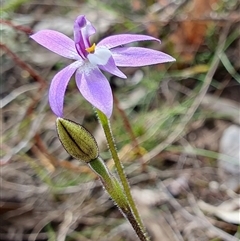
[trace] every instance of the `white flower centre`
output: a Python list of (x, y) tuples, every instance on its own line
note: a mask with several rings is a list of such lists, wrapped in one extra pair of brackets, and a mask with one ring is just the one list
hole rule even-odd
[(111, 51), (108, 49), (104, 47), (97, 47), (96, 45), (95, 50), (93, 53), (89, 53), (87, 57), (90, 63), (94, 65), (106, 65), (109, 59), (112, 55)]

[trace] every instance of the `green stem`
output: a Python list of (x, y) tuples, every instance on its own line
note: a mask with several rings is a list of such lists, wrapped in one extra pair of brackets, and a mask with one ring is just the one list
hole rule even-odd
[[(105, 114), (103, 114), (100, 110), (96, 109), (99, 119), (104, 131), (112, 157), (115, 163), (116, 169), (118, 173), (120, 179), (126, 196), (130, 207), (137, 221), (143, 232), (144, 234), (145, 229), (142, 221), (139, 214), (132, 196), (131, 193), (129, 184), (123, 169), (123, 167), (118, 156), (118, 155), (115, 144), (111, 129), (110, 123)], [(148, 240), (147, 237), (146, 240)]]
[(88, 162), (88, 164), (93, 171), (97, 174), (103, 185), (110, 196), (116, 204), (120, 210), (126, 218), (131, 224), (137, 235), (141, 241), (148, 241), (148, 239), (142, 228), (139, 224), (132, 212), (125, 194), (122, 187), (118, 181), (109, 171), (100, 156), (97, 158)]
[(95, 159), (88, 162), (88, 164), (90, 167), (97, 175), (100, 179), (106, 190), (109, 194), (111, 197), (122, 210), (128, 210), (129, 208), (128, 202), (125, 195), (124, 194), (122, 187), (115, 177), (111, 174), (101, 158), (102, 157), (99, 157)]

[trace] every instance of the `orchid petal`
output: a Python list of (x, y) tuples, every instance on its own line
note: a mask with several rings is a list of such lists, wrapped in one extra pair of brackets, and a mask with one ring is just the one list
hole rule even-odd
[(160, 40), (153, 37), (147, 35), (133, 34), (118, 34), (120, 35), (115, 35), (107, 37), (101, 40), (97, 45), (98, 46), (104, 46), (110, 49), (123, 45), (138, 41), (147, 41), (151, 40), (160, 42)]
[(91, 64), (96, 65), (105, 65), (108, 61), (111, 56), (112, 55), (110, 50), (106, 48), (102, 47), (103, 48), (96, 48), (94, 53), (89, 53), (87, 57)]
[(52, 110), (56, 115), (60, 117), (63, 116), (63, 109), (64, 97), (68, 83), (69, 83), (70, 79), (80, 64), (78, 61), (75, 62), (66, 67), (56, 74), (52, 80), (49, 91), (49, 103)]
[(84, 15), (80, 15), (75, 21), (74, 26), (74, 39), (76, 46), (78, 52), (83, 58), (87, 56), (88, 52), (87, 54), (86, 48), (88, 48), (91, 46), (90, 43), (89, 37), (95, 33), (96, 31), (91, 22), (86, 19)]
[(50, 50), (64, 57), (77, 60), (81, 58), (80, 57), (77, 52), (76, 50), (74, 41), (65, 35), (59, 32), (52, 30), (42, 30), (30, 36), (31, 38), (41, 45)]
[(108, 64), (102, 65), (98, 65), (98, 67), (102, 70), (106, 71), (113, 75), (115, 75), (121, 78), (125, 78), (123, 79), (127, 78), (125, 74), (120, 71), (117, 67), (114, 61), (112, 56), (108, 59), (110, 60), (106, 63)]
[(93, 67), (93, 68), (87, 71), (85, 71), (81, 68), (80, 67), (76, 73), (76, 80), (77, 86), (79, 90), (85, 99), (88, 101), (95, 107), (101, 111), (109, 118), (111, 117), (113, 106), (113, 100), (112, 91), (109, 83), (107, 79), (106, 78), (97, 67)]
[(162, 52), (150, 49), (139, 47), (120, 47), (111, 50), (114, 61), (117, 66), (126, 67), (132, 67), (145, 66), (149, 65), (162, 63), (175, 61), (175, 59), (169, 55)]

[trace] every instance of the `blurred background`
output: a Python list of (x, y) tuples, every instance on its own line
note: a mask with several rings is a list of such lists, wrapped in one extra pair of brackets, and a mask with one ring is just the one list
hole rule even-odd
[[(176, 62), (140, 68), (121, 68), (129, 79), (125, 80), (106, 74), (111, 84), (114, 94), (114, 111), (111, 120), (117, 147), (131, 185), (133, 195), (152, 241), (225, 241), (240, 240), (240, 198), (240, 126), (239, 110), (240, 92), (240, 53), (239, 2), (235, 0), (132, 0), (112, 1), (42, 0), (1, 0), (0, 54), (1, 58), (1, 149), (0, 172), (1, 180), (0, 211), (1, 217), (0, 240), (23, 241), (57, 240), (62, 241), (136, 241), (135, 233), (104, 191), (96, 177), (85, 165), (71, 158), (62, 147), (57, 137), (55, 125), (56, 117), (48, 107), (48, 90), (52, 77), (70, 62), (40, 46), (29, 38), (30, 34), (42, 29), (53, 29), (73, 37), (73, 22), (78, 15), (84, 14), (93, 24), (97, 30), (91, 41), (96, 42), (107, 36), (122, 33), (135, 33), (151, 35), (162, 40), (161, 45), (151, 41), (137, 44), (165, 52), (176, 58)], [(101, 154), (109, 167), (114, 171), (114, 166), (101, 128), (90, 104), (86, 102), (78, 91), (73, 78), (68, 87), (64, 107), (65, 117), (84, 125), (97, 139)]]

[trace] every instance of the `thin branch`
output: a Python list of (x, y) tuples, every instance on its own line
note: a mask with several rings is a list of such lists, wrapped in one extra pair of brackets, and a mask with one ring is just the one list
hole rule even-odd
[(142, 171), (146, 171), (146, 165), (143, 158), (142, 159), (143, 155), (142, 150), (134, 133), (132, 127), (126, 114), (122, 108), (121, 109), (120, 104), (118, 99), (114, 94), (113, 97), (114, 103), (118, 111), (121, 116), (126, 130), (129, 134), (131, 139), (132, 145), (136, 154), (140, 161), (142, 166)]
[(27, 34), (28, 35), (32, 34), (33, 32), (31, 28), (19, 25), (19, 26), (14, 24), (10, 21), (5, 19), (0, 19), (0, 23), (3, 24), (7, 25), (15, 29), (23, 32)]
[(4, 44), (2, 43), (0, 43), (0, 48), (2, 48), (5, 53), (6, 53), (13, 59), (15, 63), (23, 69), (27, 71), (33, 79), (40, 83), (40, 90), (45, 88), (46, 86), (47, 85), (45, 80), (34, 71), (36, 70), (33, 69), (23, 61), (14, 53)]

